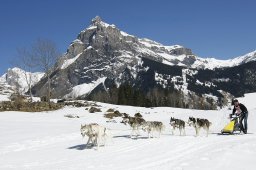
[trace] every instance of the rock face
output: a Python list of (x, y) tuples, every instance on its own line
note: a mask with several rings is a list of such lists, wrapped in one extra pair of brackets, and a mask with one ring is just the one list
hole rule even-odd
[[(51, 75), (52, 79), (52, 97), (64, 98), (78, 98), (76, 97), (85, 98), (91, 96), (99, 90), (104, 90), (107, 92), (113, 87), (118, 87), (123, 84), (128, 84), (137, 89), (141, 89), (145, 94), (155, 87), (172, 90), (180, 91), (187, 96), (193, 93), (198, 96), (209, 94), (209, 96), (213, 94), (218, 97), (222, 96), (221, 89), (215, 84), (213, 79), (219, 81), (226, 79), (233, 81), (230, 77), (221, 77), (215, 76), (208, 79), (201, 79), (202, 75), (206, 75), (214, 69), (225, 72), (223, 66), (229, 66), (231, 67), (255, 60), (255, 51), (246, 57), (244, 56), (232, 60), (224, 61), (213, 59), (205, 59), (195, 56), (190, 49), (178, 45), (170, 46), (166, 46), (148, 39), (141, 39), (126, 33), (118, 29), (115, 25), (111, 25), (104, 22), (98, 16), (91, 20), (91, 25), (87, 28), (79, 33), (77, 37), (70, 45), (66, 53), (61, 58), (56, 65), (55, 70)], [(43, 79), (33, 87), (34, 94), (40, 96), (46, 92), (46, 80)], [(212, 89), (207, 93), (191, 88), (189, 83), (198, 84), (203, 87), (196, 87), (201, 89), (208, 88)], [(231, 93), (227, 88), (224, 92)], [(253, 86), (248, 89), (256, 90)], [(247, 72), (255, 72), (255, 70), (250, 70)], [(235, 92), (231, 94), (237, 95)]]
[(177, 49), (170, 50), (170, 54), (178, 56), (181, 55), (189, 55), (189, 56), (194, 54), (192, 53), (191, 49), (186, 48), (182, 47), (179, 48), (175, 48)]

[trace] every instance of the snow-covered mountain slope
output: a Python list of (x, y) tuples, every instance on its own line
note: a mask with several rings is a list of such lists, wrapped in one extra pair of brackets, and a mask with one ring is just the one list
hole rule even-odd
[(10, 100), (8, 98), (13, 92), (14, 94), (14, 88), (12, 86), (8, 85), (7, 81), (6, 83), (5, 75), (4, 74), (1, 78), (0, 76), (0, 94), (1, 98), (0, 96), (0, 101), (6, 101)]
[(203, 68), (212, 69), (216, 68), (231, 67), (237, 66), (239, 65), (253, 61), (256, 61), (256, 51), (252, 51), (254, 52), (251, 52), (242, 56), (236, 57), (232, 59), (225, 60), (221, 60), (213, 58), (199, 58), (199, 56), (192, 66), (194, 68)]
[(40, 80), (44, 75), (44, 73), (39, 72), (35, 72), (33, 73), (27, 72), (19, 68), (15, 67), (14, 68), (8, 69), (8, 70), (5, 74), (0, 77), (0, 88), (4, 89), (2, 91), (2, 92), (4, 91), (7, 93), (12, 93), (16, 90), (19, 90), (19, 92), (23, 93), (27, 91), (28, 89), (28, 84), (26, 80), (26, 76), (27, 74), (28, 82), (30, 82), (30, 74), (31, 76), (31, 86), (35, 85), (36, 83), (40, 81)]
[[(162, 62), (165, 64), (170, 65), (176, 65), (194, 68), (212, 69), (226, 67), (232, 67), (236, 66), (253, 61), (256, 61), (256, 51), (251, 52), (242, 56), (236, 57), (232, 59), (224, 60), (222, 60), (214, 58), (204, 58), (194, 55), (191, 50), (179, 45), (167, 46), (165, 46), (161, 44), (148, 39), (139, 39), (139, 42), (143, 44), (150, 49), (165, 49), (165, 51), (157, 52), (153, 52), (149, 53), (152, 54), (156, 56), (159, 55), (163, 58)], [(146, 47), (143, 47), (140, 51), (144, 52), (148, 50), (142, 49)], [(185, 53), (183, 52), (186, 51)]]
[[(90, 113), (84, 108), (79, 108), (67, 107), (58, 111), (34, 113), (18, 112), (0, 112), (0, 133), (3, 137), (0, 141), (0, 169), (9, 170), (35, 169), (39, 170), (52, 169), (73, 170), (87, 169), (104, 170), (108, 169), (115, 170), (146, 170), (150, 169), (187, 170), (221, 170), (226, 169), (239, 170), (243, 169), (250, 170), (255, 170), (256, 152), (256, 108), (255, 103), (251, 102), (256, 98), (256, 93), (251, 94), (246, 94), (244, 98), (238, 98), (249, 109), (248, 131), (249, 133), (245, 135), (217, 135), (228, 121), (228, 115), (232, 111), (227, 108), (221, 110), (209, 111), (171, 108), (164, 107), (154, 108), (149, 108), (114, 105), (99, 103), (103, 112)], [(166, 127), (160, 138), (148, 139), (146, 133), (140, 130), (141, 135), (136, 139), (129, 138), (131, 128), (120, 123), (121, 118), (115, 118), (117, 123), (109, 121), (103, 115), (109, 107), (131, 115), (140, 112), (146, 120), (151, 120), (162, 121)], [(113, 136), (112, 140), (107, 140), (107, 146), (101, 147), (97, 150), (94, 148), (85, 149), (87, 138), (82, 138), (79, 125), (92, 122), (100, 124), (108, 128)], [(172, 135), (169, 121), (171, 116), (185, 120), (190, 116), (205, 118), (209, 119), (212, 123), (209, 136), (205, 138), (205, 131), (201, 129), (199, 137), (195, 137), (195, 132), (192, 127), (186, 126), (186, 136), (179, 136), (177, 131)], [(72, 114), (81, 117), (72, 119), (63, 116), (67, 114)]]
[(68, 98), (76, 98), (82, 96), (82, 95), (90, 93), (93, 89), (97, 87), (99, 84), (104, 83), (104, 82), (106, 78), (106, 77), (102, 78), (101, 78), (96, 81), (89, 84), (84, 84), (78, 85), (74, 87), (73, 88), (71, 92), (65, 96), (63, 97)]

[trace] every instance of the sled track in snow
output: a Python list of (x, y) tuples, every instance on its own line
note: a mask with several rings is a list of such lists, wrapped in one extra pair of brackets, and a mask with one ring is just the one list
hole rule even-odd
[[(204, 151), (207, 151), (212, 150), (213, 153), (217, 150), (223, 151), (224, 146), (228, 146), (231, 143), (237, 142), (241, 142), (241, 138), (237, 138), (235, 139), (231, 137), (230, 139), (222, 141), (222, 140), (217, 137), (206, 141), (200, 142), (200, 137), (197, 137), (199, 141), (195, 140), (193, 142), (189, 143), (186, 141), (180, 143), (175, 146), (174, 151), (166, 152), (160, 155), (154, 155), (154, 158), (149, 161), (146, 161), (141, 165), (135, 168), (130, 169), (133, 170), (150, 169), (154, 169), (154, 167), (165, 167), (165, 165), (169, 167), (177, 167), (177, 168), (184, 163), (184, 159), (190, 159), (191, 155), (199, 155), (194, 153), (205, 153)], [(206, 157), (202, 157), (202, 159), (208, 160), (210, 158)], [(216, 150), (216, 146), (221, 146), (222, 144), (223, 148), (217, 148)], [(208, 152), (209, 156), (212, 152)], [(254, 139), (255, 141), (255, 137), (251, 137)], [(243, 140), (248, 140), (248, 138), (247, 138)], [(222, 163), (218, 164), (222, 166)], [(203, 154), (201, 155), (204, 156)]]
[(81, 135), (77, 133), (73, 133), (69, 134), (65, 134), (57, 136), (51, 137), (52, 136), (41, 138), (43, 139), (28, 140), (24, 140), (26, 141), (12, 143), (0, 148), (0, 155), (3, 155), (12, 152), (17, 152), (25, 150), (37, 150), (48, 145), (51, 145), (59, 143), (78, 139)]

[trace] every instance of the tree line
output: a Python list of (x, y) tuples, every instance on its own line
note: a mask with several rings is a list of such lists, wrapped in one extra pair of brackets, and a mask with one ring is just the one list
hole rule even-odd
[(113, 104), (124, 105), (138, 106), (145, 107), (158, 107), (162, 106), (182, 108), (187, 108), (207, 110), (212, 109), (216, 109), (217, 107), (216, 103), (211, 99), (207, 99), (202, 96), (199, 96), (195, 94), (190, 94), (186, 97), (189, 99), (185, 99), (185, 95), (181, 91), (166, 89), (155, 87), (145, 92), (137, 88), (135, 88), (128, 84), (123, 84), (118, 87), (114, 86), (115, 87), (110, 88), (108, 92), (101, 90), (93, 93), (86, 97), (86, 99), (96, 101), (104, 102)]

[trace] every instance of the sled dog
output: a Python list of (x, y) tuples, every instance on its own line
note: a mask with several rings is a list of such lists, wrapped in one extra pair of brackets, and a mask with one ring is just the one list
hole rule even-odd
[(158, 121), (146, 121), (142, 123), (142, 129), (147, 132), (148, 132), (148, 138), (154, 137), (154, 132), (158, 132), (158, 137), (159, 139), (162, 131), (163, 131), (164, 127), (163, 123)]
[(209, 130), (210, 127), (212, 123), (209, 120), (205, 119), (195, 118), (193, 117), (189, 117), (188, 121), (188, 125), (191, 126), (193, 126), (194, 127), (196, 132), (196, 136), (200, 135), (199, 134), (199, 132), (201, 128), (205, 129), (207, 133), (206, 136), (208, 136)]
[(181, 135), (183, 130), (183, 135), (185, 136), (186, 135), (185, 130), (185, 121), (181, 120), (182, 119), (177, 119), (173, 117), (172, 116), (170, 120), (170, 124), (172, 127), (172, 135), (174, 135), (174, 132), (176, 128), (178, 128), (180, 133), (180, 137)]
[(122, 118), (124, 119), (120, 122), (123, 123), (126, 125), (129, 124), (132, 129), (132, 131), (130, 135), (131, 139), (135, 133), (136, 138), (139, 134), (139, 127), (141, 127), (144, 121), (145, 123), (145, 120), (143, 118), (139, 117), (133, 117), (127, 116)]
[(106, 137), (110, 137), (110, 133), (109, 133), (107, 128), (104, 127), (99, 125), (96, 123), (93, 123), (89, 124), (81, 125), (80, 132), (81, 130), (81, 134), (83, 137), (87, 136), (88, 138), (88, 140), (86, 146), (88, 146), (91, 141), (92, 146), (96, 146), (97, 144), (97, 149), (102, 142), (103, 147), (104, 145), (105, 147)]

